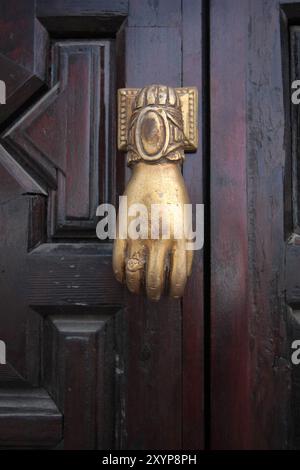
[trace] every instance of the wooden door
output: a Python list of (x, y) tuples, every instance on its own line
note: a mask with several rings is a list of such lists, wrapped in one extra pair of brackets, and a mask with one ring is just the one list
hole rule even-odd
[(300, 78), (299, 62), (300, 56), (299, 38), (300, 14), (300, 2), (289, 0), (210, 0), (210, 110), (211, 162), (210, 166), (211, 232), (211, 447), (215, 449), (276, 449), (299, 448), (300, 443), (299, 412), (300, 397), (299, 380), (300, 368), (291, 361), (293, 340), (300, 340), (299, 318), (299, 106), (291, 103), (292, 82)]
[(172, 301), (165, 297), (158, 303), (151, 303), (144, 297), (133, 297), (114, 280), (111, 266), (112, 244), (96, 239), (96, 207), (103, 202), (117, 203), (127, 177), (124, 155), (116, 153), (116, 90), (120, 87), (141, 87), (155, 82), (175, 86), (193, 85), (200, 89), (199, 151), (185, 160), (184, 173), (193, 203), (203, 203), (203, 150), (205, 146), (205, 86), (203, 38), (206, 34), (202, 27), (206, 13), (201, 1), (161, 0), (80, 0), (76, 1), (58, 0), (0, 0), (0, 79), (6, 83), (7, 103), (0, 106), (0, 247), (0, 295), (1, 301), (0, 338), (6, 345), (6, 365), (0, 365), (0, 448), (125, 449), (159, 449), (202, 448), (204, 444), (204, 328), (202, 252), (197, 253), (192, 277), (182, 301)]

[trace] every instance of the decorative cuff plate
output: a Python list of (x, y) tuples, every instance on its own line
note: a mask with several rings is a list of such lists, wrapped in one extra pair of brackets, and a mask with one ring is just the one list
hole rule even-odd
[[(198, 144), (198, 92), (196, 87), (183, 87), (174, 89), (179, 100), (181, 110), (181, 114), (183, 122), (183, 151), (190, 152), (196, 151)], [(137, 96), (143, 89), (135, 88), (124, 88), (118, 90), (118, 150), (126, 152), (129, 150), (128, 141), (130, 122), (134, 109), (134, 104)], [(165, 106), (165, 101), (166, 87), (159, 85), (152, 85), (158, 95), (158, 100), (153, 97), (153, 108), (158, 109), (159, 105), (159, 98), (161, 95), (161, 105), (163, 110)], [(147, 104), (143, 106), (145, 110), (151, 108), (151, 97), (147, 96)]]

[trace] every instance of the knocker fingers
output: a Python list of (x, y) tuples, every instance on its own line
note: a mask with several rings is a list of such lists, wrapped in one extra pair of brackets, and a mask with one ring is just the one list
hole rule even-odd
[(164, 289), (166, 266), (166, 258), (168, 254), (169, 249), (169, 245), (168, 240), (156, 240), (152, 244), (149, 251), (147, 266), (146, 283), (146, 288), (147, 294), (149, 299), (153, 301), (158, 301), (160, 298)]
[(113, 252), (113, 262), (112, 260), (113, 267), (113, 271), (117, 280), (122, 283), (124, 282), (125, 274), (125, 259), (127, 243), (127, 240), (117, 238), (114, 243)]
[(186, 241), (180, 240), (181, 241), (175, 242), (173, 252), (171, 255), (171, 261), (170, 284), (170, 296), (174, 298), (178, 298), (182, 296), (186, 284), (187, 278), (187, 254), (185, 242)]
[(136, 294), (140, 292), (141, 284), (143, 276), (143, 271), (145, 263), (145, 249), (139, 240), (131, 240), (129, 243), (129, 248), (126, 260), (126, 283), (129, 291)]

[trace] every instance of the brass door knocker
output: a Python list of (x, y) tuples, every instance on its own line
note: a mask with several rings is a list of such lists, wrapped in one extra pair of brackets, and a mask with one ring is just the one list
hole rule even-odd
[[(126, 283), (129, 290), (134, 293), (139, 293), (145, 284), (148, 299), (159, 300), (164, 289), (168, 290), (171, 297), (177, 298), (181, 297), (192, 268), (193, 250), (188, 250), (184, 230), (185, 218), (183, 206), (190, 203), (181, 170), (184, 159), (184, 151), (193, 151), (197, 149), (198, 132), (197, 128), (198, 96), (196, 87), (176, 88), (159, 85), (151, 85), (141, 89), (119, 89), (118, 94), (118, 149), (127, 152), (127, 161), (133, 172), (124, 193), (127, 198), (127, 208), (137, 205), (147, 209), (147, 214), (141, 209), (139, 221), (140, 237), (129, 236), (127, 228), (134, 222), (132, 214), (126, 213), (127, 220), (126, 231), (122, 231), (120, 208), (117, 226), (117, 237), (114, 244), (113, 257), (113, 270), (118, 281)], [(156, 217), (152, 216), (156, 208)]]

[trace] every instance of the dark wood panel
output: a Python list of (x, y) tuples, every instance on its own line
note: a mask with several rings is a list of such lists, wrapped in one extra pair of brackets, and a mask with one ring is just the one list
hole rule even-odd
[(181, 61), (181, 36), (178, 28), (158, 27), (133, 27), (126, 30), (126, 50), (131, 52), (126, 56), (127, 62), (126, 67), (127, 87), (142, 87), (149, 83), (165, 83), (169, 86), (181, 86), (181, 67), (178, 66), (178, 61)]
[(46, 242), (47, 238), (47, 222), (46, 218), (47, 214), (47, 198), (43, 196), (39, 195), (34, 195), (29, 200), (29, 206), (28, 229), (28, 251), (32, 250), (39, 245)]
[(70, 0), (66, 1), (56, 0), (49, 2), (46, 0), (38, 0), (36, 10), (37, 16), (50, 34), (60, 38), (64, 36), (76, 38), (81, 37), (93, 37), (97, 38), (105, 36), (114, 36), (117, 32), (126, 18), (128, 11), (128, 0), (114, 0), (113, 2), (109, 0), (89, 0), (83, 2), (79, 0), (75, 1)]
[[(36, 93), (43, 85), (45, 78), (45, 74), (46, 66), (45, 57), (41, 52), (46, 46), (47, 40), (47, 36), (40, 24), (35, 22), (34, 17), (35, 2), (32, 0), (14, 0), (9, 3), (1, 2), (0, 9), (0, 32), (1, 52), (0, 57), (1, 79), (5, 81), (7, 89), (7, 104), (0, 107), (0, 122), (3, 123), (14, 112)], [(13, 16), (14, 20), (10, 21)]]
[(110, 73), (110, 42), (63, 41), (55, 43), (52, 53), (51, 90), (10, 129), (4, 134), (4, 143), (22, 166), (30, 166), (32, 175), (42, 176), (48, 186), (57, 187), (57, 191), (52, 193), (50, 211), (50, 236), (59, 237), (96, 237), (95, 229), (96, 223), (96, 208), (100, 203), (112, 200), (108, 190), (114, 191), (114, 182), (112, 169), (114, 164), (110, 154), (111, 150), (109, 124), (111, 119), (110, 98), (110, 84), (112, 80)]
[[(0, 218), (4, 228), (1, 233), (5, 253), (1, 266), (4, 282), (1, 286), (1, 295), (6, 311), (1, 318), (1, 337), (7, 342), (10, 361), (2, 382), (10, 378), (10, 387), (20, 380), (29, 382), (38, 388), (45, 385), (60, 412), (58, 428), (51, 412), (44, 422), (45, 410), (39, 414), (40, 400), (28, 404), (30, 429), (33, 437), (28, 445), (20, 421), (10, 421), (18, 428), (12, 444), (36, 447), (83, 448), (114, 448), (175, 449), (202, 445), (201, 413), (203, 405), (200, 344), (202, 321), (186, 302), (183, 315), (181, 302), (164, 297), (159, 305), (131, 296), (114, 280), (111, 267), (111, 244), (90, 243), (84, 230), (75, 229), (79, 219), (86, 228), (91, 220), (95, 191), (101, 182), (97, 201), (115, 198), (123, 186), (125, 157), (120, 155), (116, 165), (110, 138), (114, 136), (114, 86), (113, 53), (109, 56), (106, 46), (99, 52), (100, 37), (117, 37), (118, 70), (116, 80), (119, 86), (143, 86), (155, 82), (176, 86), (197, 84), (201, 52), (194, 48), (201, 33), (186, 30), (182, 38), (182, 1), (166, 0), (156, 2), (131, 0), (129, 28), (124, 23), (128, 10), (128, 1), (36, 1), (36, 19), (31, 1), (19, 1), (20, 7), (12, 0), (3, 26), (14, 34), (7, 37), (6, 73), (15, 73), (22, 90), (20, 99), (13, 93), (14, 102), (5, 118), (6, 143), (1, 159), (19, 184), (12, 180), (7, 188), (0, 184)], [(71, 225), (69, 243), (50, 243), (55, 230), (46, 232), (45, 227), (51, 224), (51, 216), (58, 224)], [(198, 258), (196, 277), (190, 284), (190, 293), (197, 293), (197, 306), (201, 301), (201, 266)], [(95, 121), (89, 125), (101, 128), (100, 141), (88, 140), (87, 114)], [(185, 21), (191, 21), (192, 10), (201, 24), (199, 5), (185, 7)], [(201, 174), (201, 168), (195, 163), (186, 168), (187, 179)], [(193, 200), (198, 199), (199, 190), (196, 180), (190, 182)], [(53, 81), (44, 78), (45, 68), (52, 65)], [(80, 160), (79, 155), (89, 151), (93, 162)], [(61, 413), (64, 414), (64, 442), (58, 443), (61, 437)], [(50, 63), (49, 40), (56, 45)], [(84, 99), (84, 94), (93, 96), (93, 108)], [(18, 56), (18, 45), (21, 41), (27, 49)], [(64, 148), (79, 160), (65, 158)], [(72, 142), (64, 133), (67, 120)], [(106, 107), (105, 126), (99, 117)], [(71, 103), (73, 115), (68, 114), (66, 105)], [(106, 99), (99, 103), (97, 92)], [(4, 422), (0, 429), (6, 439)], [(100, 166), (93, 165), (100, 155)], [(33, 95), (37, 89), (45, 95)], [(191, 315), (193, 321), (183, 327)], [(183, 67), (190, 68), (183, 77)], [(14, 407), (18, 401), (11, 395)], [(46, 206), (51, 210), (46, 219)], [(14, 411), (7, 414), (14, 420)], [(109, 81), (111, 88), (103, 88)]]
[[(299, 152), (299, 125), (300, 119), (299, 110), (299, 106), (291, 104), (291, 126), (292, 142), (291, 165), (291, 171), (289, 183), (290, 183), (290, 191), (292, 202), (292, 209), (291, 213), (292, 225), (292, 233), (300, 234), (299, 220), (300, 214), (300, 175)], [(290, 57), (290, 81), (299, 80), (300, 78), (300, 28), (296, 26), (290, 28), (286, 26), (289, 35), (290, 49), (288, 53)]]
[[(35, 2), (31, 0), (21, 0), (17, 1), (11, 1), (9, 4), (2, 1), (0, 7), (1, 17), (0, 30), (1, 50), (8, 58), (29, 71), (33, 68), (35, 55), (34, 44), (34, 35), (35, 31), (34, 22), (34, 14)], [(11, 21), (13, 17), (15, 21)]]
[[(182, 447), (182, 315), (180, 302), (165, 297), (158, 303), (151, 303), (143, 296), (139, 298), (128, 294), (126, 301), (128, 306), (125, 312), (124, 324), (126, 327), (124, 340), (127, 347), (125, 367), (124, 401), (123, 410), (125, 418), (120, 446), (125, 449), (178, 449)], [(125, 33), (126, 59), (125, 69), (126, 87), (141, 87), (154, 83), (160, 83), (172, 86), (181, 86), (182, 59), (181, 50), (182, 44), (180, 30), (176, 27), (154, 27), (127, 27)], [(180, 15), (181, 8), (177, 2), (167, 1), (165, 7), (173, 11), (174, 15)], [(149, 2), (144, 0), (139, 3), (139, 15), (140, 19), (149, 9)], [(116, 72), (123, 74), (122, 69)]]
[(126, 419), (124, 433), (122, 440), (122, 448), (129, 449), (180, 449), (182, 445), (182, 345), (181, 341), (182, 329), (180, 303), (165, 297), (160, 300), (159, 304), (153, 304), (145, 298), (135, 298), (129, 298), (124, 321), (127, 350), (125, 358), (125, 372), (126, 382), (125, 397), (126, 401), (124, 411)]
[(300, 277), (299, 273), (300, 253), (300, 245), (289, 244), (287, 247), (286, 256), (286, 298), (288, 305), (299, 306), (300, 308)]
[(26, 321), (27, 313), (26, 301), (24, 295), (24, 287), (20, 280), (26, 278), (25, 254), (27, 249), (27, 234), (28, 222), (29, 198), (22, 196), (22, 190), (6, 172), (0, 171), (1, 182), (0, 187), (0, 219), (1, 223), (0, 244), (1, 248), (0, 261), (0, 279), (2, 306), (1, 308), (0, 323), (1, 340), (4, 340), (7, 346), (7, 359), (20, 376), (24, 377), (26, 366), (26, 360), (23, 347), (24, 347), (25, 338), (24, 325)]
[(251, 379), (253, 432), (253, 444), (254, 448), (273, 449), (285, 449), (288, 444), (288, 424), (290, 417), (290, 359), (287, 329), (284, 284), (285, 247), (284, 218), (284, 169), (289, 153), (286, 129), (285, 96), (289, 95), (290, 85), (284, 90), (285, 83), (282, 57), (284, 53), (283, 47), (280, 2), (257, 1), (249, 3), (249, 19), (252, 25), (251, 35), (248, 44), (247, 109), (248, 207), (248, 231), (251, 284), (250, 350), (251, 354)]
[[(115, 417), (118, 413), (115, 380), (115, 315), (124, 297), (123, 289), (113, 279), (111, 264), (111, 245), (89, 244), (46, 244), (59, 226), (72, 231), (72, 242), (77, 235), (81, 242), (88, 230), (95, 238), (96, 208), (100, 202), (115, 200), (114, 160), (110, 140), (113, 136), (110, 127), (114, 110), (110, 87), (114, 88), (113, 58), (110, 40), (99, 41), (100, 34), (115, 35), (127, 12), (127, 2), (115, 2), (111, 9), (108, 2), (53, 2), (51, 6), (58, 20), (38, 4), (41, 21), (35, 19), (35, 2), (21, 0), (2, 7), (0, 24), (2, 79), (7, 80), (8, 105), (1, 109), (1, 163), (0, 178), (1, 260), (1, 297), (6, 304), (0, 324), (1, 338), (7, 345), (7, 363), (0, 372), (0, 447), (5, 448), (113, 448), (115, 444)], [(69, 40), (52, 40), (53, 50), (49, 52), (49, 33)], [(45, 385), (52, 398), (40, 387)], [(94, 35), (98, 36), (93, 42), (89, 39)], [(74, 32), (76, 40), (69, 39)], [(50, 73), (45, 77), (46, 66)], [(55, 228), (47, 231), (47, 225)], [(110, 304), (110, 308), (98, 304)], [(37, 310), (30, 309), (28, 303)]]
[(152, 26), (157, 27), (161, 26), (166, 27), (177, 26), (181, 26), (181, 0), (175, 0), (171, 3), (168, 1), (162, 1), (154, 2), (150, 0), (144, 1), (141, 8), (141, 0), (130, 0), (128, 23), (130, 27), (143, 27)]
[(1, 362), (0, 373), (0, 383), (2, 388), (3, 386), (4, 385), (24, 385), (25, 381), (20, 375), (16, 369), (9, 363), (7, 359), (6, 360), (6, 365)]
[(247, 28), (245, 3), (228, 0), (221, 2), (212, 0), (211, 5), (211, 71), (211, 262), (211, 274), (212, 278), (211, 297), (211, 444), (213, 449), (232, 449), (251, 448), (251, 436), (250, 432), (251, 416), (250, 408), (249, 339), (248, 321), (250, 304), (248, 270), (246, 176), (247, 172), (245, 86), (246, 80), (246, 37), (244, 32)]
[(42, 364), (42, 335), (41, 335), (43, 324), (43, 317), (38, 313), (27, 307), (27, 316), (25, 324), (25, 344), (24, 348), (25, 352), (26, 362), (25, 374), (24, 374), (26, 381), (30, 383), (32, 387), (37, 387), (41, 386)]
[(23, 388), (7, 389), (1, 386), (0, 393), (0, 447), (4, 448), (15, 447), (20, 448), (24, 447), (33, 448), (52, 448), (56, 446), (62, 438), (62, 416), (60, 412), (53, 401), (45, 391), (41, 389), (29, 389)]
[[(300, 449), (300, 409), (299, 405), (300, 389), (300, 370), (299, 365), (295, 365), (291, 364), (291, 387), (290, 406), (291, 418), (289, 422), (289, 426), (290, 438), (289, 447), (293, 449)], [(300, 334), (300, 311), (297, 305), (291, 305), (288, 309), (289, 335), (290, 345), (292, 345), (295, 340), (299, 342)], [(291, 347), (290, 354), (292, 354), (294, 350)]]
[[(36, 194), (42, 194), (47, 195), (47, 190), (41, 186), (35, 179), (33, 179), (28, 168), (24, 168), (11, 154), (7, 152), (5, 148), (0, 144), (0, 156), (1, 168), (5, 169), (15, 180), (15, 184), (19, 184), (20, 188), (20, 191), (27, 193)], [(3, 177), (3, 184), (5, 184), (7, 179), (9, 179), (7, 175), (7, 178)]]
[[(1, 159), (0, 172), (1, 183), (0, 192), (0, 205), (3, 205), (16, 198), (20, 197), (24, 191), (22, 187), (15, 178), (11, 175), (3, 164)], [(0, 160), (2, 155), (2, 148), (0, 148)]]
[[(288, 333), (290, 347), (295, 340), (299, 341), (300, 335), (300, 277), (299, 273), (300, 253), (300, 242), (298, 233), (290, 237), (286, 250), (286, 299), (288, 307), (288, 313), (287, 317), (289, 326)], [(289, 446), (293, 449), (300, 449), (300, 424), (299, 418), (300, 386), (300, 374), (299, 365), (295, 365), (291, 364), (291, 382), (290, 411), (289, 429), (290, 435)], [(294, 350), (290, 348), (290, 356)], [(294, 148), (299, 150), (298, 145)], [(294, 121), (294, 130), (296, 126)]]
[(81, 450), (114, 448), (114, 376), (115, 372), (114, 355), (114, 340), (113, 319), (102, 317), (100, 308), (97, 315), (91, 315), (87, 309), (79, 314), (59, 314), (47, 316), (45, 321), (43, 333), (43, 382), (64, 414), (64, 449)]
[(25, 284), (28, 302), (31, 306), (46, 305), (84, 305), (107, 304), (122, 305), (124, 301), (124, 290), (122, 286), (115, 282), (111, 265), (112, 248), (110, 244), (104, 247), (99, 243), (98, 245), (90, 244), (43, 244), (30, 253), (27, 257), (27, 274)]
[(56, 16), (79, 15), (77, 16), (91, 15), (91, 16), (116, 14), (117, 15), (121, 14), (125, 16), (128, 11), (128, 0), (86, 0), (83, 2), (80, 0), (53, 0), (50, 2), (47, 0), (37, 0), (37, 4), (36, 8), (37, 16)]
[[(205, 432), (204, 425), (204, 355), (208, 353), (204, 348), (204, 333), (208, 334), (204, 320), (204, 300), (203, 251), (195, 251), (194, 256), (192, 277), (188, 282), (183, 300), (183, 316), (182, 320), (183, 338), (183, 448), (198, 449), (203, 448)], [(199, 128), (199, 150), (194, 154), (187, 154), (182, 173), (188, 186), (190, 198), (193, 204), (204, 203), (203, 194), (204, 190), (203, 183), (208, 176), (206, 172), (208, 162), (207, 141), (208, 137), (206, 123), (207, 113), (207, 88), (205, 70), (208, 64), (204, 62), (207, 48), (204, 26), (207, 21), (206, 12), (202, 1), (194, 0), (187, 2), (183, 2), (182, 16), (183, 45), (183, 86), (188, 85), (197, 86), (199, 91), (199, 112), (198, 116)]]
[(21, 66), (17, 65), (12, 61), (1, 54), (0, 55), (1, 79), (6, 83), (6, 102), (5, 106), (1, 105), (0, 112), (0, 124), (4, 127), (9, 117), (14, 113), (31, 98), (41, 89), (43, 88), (44, 82), (37, 77), (33, 75)]
[[(116, 35), (115, 46), (115, 55), (116, 59), (115, 68), (115, 97), (117, 96), (117, 89), (125, 87), (126, 79), (124, 74), (126, 61), (126, 28), (124, 23)], [(116, 157), (115, 169), (116, 179), (116, 193), (115, 195), (116, 207), (118, 207), (119, 197), (124, 193), (126, 178), (125, 179), (126, 171), (126, 158), (124, 158), (124, 153), (119, 151), (115, 146), (114, 150)], [(117, 136), (116, 131), (116, 119), (113, 119), (111, 124), (112, 128), (113, 135)], [(118, 108), (117, 107), (115, 98), (114, 104), (114, 109)]]
[(278, 449), (287, 447), (290, 397), (290, 370), (284, 290), (284, 195), (283, 188), (286, 145), (282, 60), (281, 21), (278, 1), (260, 1), (238, 2), (227, 0), (211, 2), (211, 202), (212, 304), (212, 447), (227, 449)]

